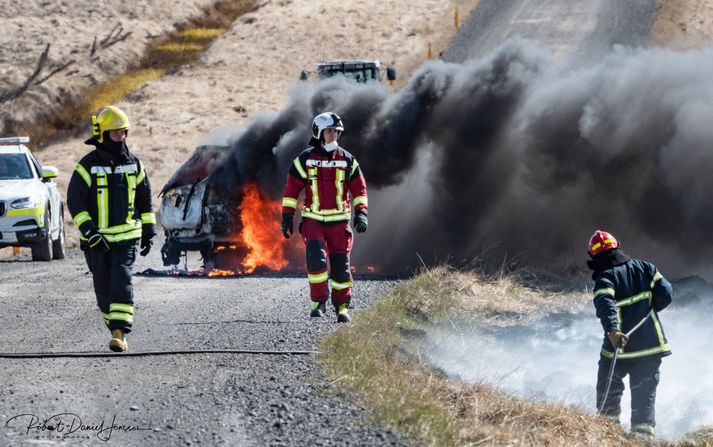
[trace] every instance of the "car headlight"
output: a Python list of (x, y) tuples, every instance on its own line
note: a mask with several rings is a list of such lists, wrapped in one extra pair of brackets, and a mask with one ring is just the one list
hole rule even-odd
[(16, 209), (22, 209), (35, 208), (39, 207), (41, 203), (41, 199), (38, 197), (25, 197), (12, 201), (9, 207)]

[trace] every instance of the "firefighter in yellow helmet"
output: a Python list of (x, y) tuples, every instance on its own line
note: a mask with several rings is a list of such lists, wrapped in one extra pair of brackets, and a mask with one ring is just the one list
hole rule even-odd
[(155, 230), (156, 219), (152, 210), (150, 182), (143, 164), (128, 148), (126, 141), (130, 125), (127, 115), (119, 107), (107, 106), (96, 116), (92, 116), (93, 136), (84, 143), (95, 147), (77, 163), (69, 184), (67, 195), (68, 208), (80, 233), (80, 244), (93, 277), (93, 284), (99, 309), (106, 325), (112, 334), (109, 346), (112, 351), (122, 352), (128, 349), (126, 334), (132, 330), (134, 308), (131, 275), (132, 267), (136, 257), (137, 241), (140, 241), (140, 254), (145, 257), (150, 251)]

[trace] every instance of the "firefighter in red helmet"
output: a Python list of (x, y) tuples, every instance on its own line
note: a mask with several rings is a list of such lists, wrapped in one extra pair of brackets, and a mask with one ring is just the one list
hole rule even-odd
[(672, 286), (658, 271), (655, 265), (645, 261), (631, 258), (621, 249), (619, 241), (608, 232), (597, 230), (590, 238), (588, 246), (589, 261), (588, 265), (593, 272), (594, 288), (594, 304), (605, 334), (599, 360), (597, 387), (597, 408), (604, 417), (618, 421), (620, 416), (620, 402), (624, 389), (623, 378), (628, 374), (631, 391), (631, 429), (635, 436), (647, 442), (653, 441), (655, 432), (655, 401), (661, 358), (672, 353), (657, 314), (672, 302)]
[(282, 203), (282, 234), (288, 239), (293, 233), (293, 218), (301, 190), (305, 189), (305, 199), (299, 231), (306, 245), (306, 253), (311, 302), (311, 317), (320, 317), (325, 313), (326, 303), (330, 296), (339, 322), (347, 322), (351, 319), (348, 312), (352, 291), (352, 280), (349, 257), (352, 246), (352, 230), (350, 226), (351, 213), (349, 195), (351, 194), (354, 207), (354, 228), (359, 233), (365, 232), (368, 226), (367, 211), (367, 192), (366, 183), (358, 162), (348, 151), (338, 145), (338, 139), (344, 129), (341, 118), (333, 112), (325, 112), (313, 119), (311, 145), (294, 160), (288, 175)]

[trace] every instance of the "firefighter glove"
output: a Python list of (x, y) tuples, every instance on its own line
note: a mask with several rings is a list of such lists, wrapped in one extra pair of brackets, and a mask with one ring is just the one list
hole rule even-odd
[(106, 239), (99, 233), (94, 229), (88, 237), (88, 244), (91, 250), (93, 250), (99, 253), (106, 253), (111, 249)]
[(286, 213), (282, 215), (282, 220), (281, 227), (282, 233), (285, 238), (289, 239), (293, 233), (293, 214)]
[(362, 233), (366, 232), (368, 225), (368, 220), (366, 211), (360, 210), (355, 213), (354, 222), (354, 227), (357, 233)]
[(152, 245), (152, 239), (154, 235), (154, 234), (147, 233), (147, 234), (142, 235), (140, 243), (140, 254), (141, 256), (145, 256), (150, 252)]
[(615, 348), (619, 348), (619, 347), (623, 348), (627, 343), (629, 339), (627, 335), (619, 331), (613, 330), (606, 333), (610, 341)]

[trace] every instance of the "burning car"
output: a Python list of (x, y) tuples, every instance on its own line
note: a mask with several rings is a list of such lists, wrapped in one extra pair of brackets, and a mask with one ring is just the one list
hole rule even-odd
[(200, 146), (186, 163), (167, 183), (161, 193), (160, 221), (165, 231), (165, 241), (161, 251), (163, 264), (167, 266), (176, 266), (188, 251), (199, 251), (202, 257), (204, 269), (215, 274), (223, 271), (227, 274), (250, 273), (261, 267), (268, 270), (280, 270), (289, 264), (301, 265), (300, 249), (289, 250), (295, 241), (288, 242), (280, 237), (279, 217), (282, 204), (277, 200), (272, 200), (256, 183), (237, 178), (226, 159), (231, 148), (227, 146)]

